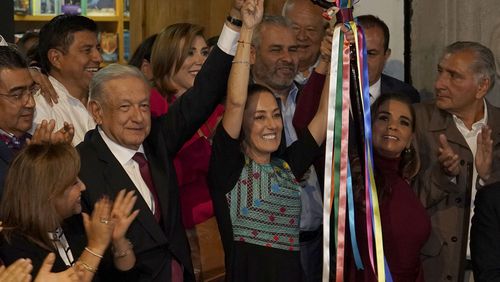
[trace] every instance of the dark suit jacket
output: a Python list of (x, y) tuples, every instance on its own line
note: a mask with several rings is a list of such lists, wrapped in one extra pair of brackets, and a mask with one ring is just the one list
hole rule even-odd
[[(176, 176), (172, 161), (177, 152), (207, 119), (226, 92), (228, 75), (230, 70), (232, 57), (224, 53), (216, 47), (211, 53), (195, 80), (194, 86), (172, 104), (167, 114), (157, 119), (152, 119), (151, 132), (143, 143), (146, 155), (150, 163), (151, 171), (159, 199), (162, 217), (160, 224), (156, 222), (152, 213), (142, 197), (138, 197), (135, 209), (140, 209), (140, 213), (129, 229), (126, 236), (133, 244), (137, 260), (136, 267), (139, 277), (134, 281), (171, 281), (171, 259), (174, 258), (184, 266), (184, 275), (185, 281), (194, 281), (194, 276), (189, 247), (181, 220), (179, 202), (179, 195)], [(111, 152), (96, 129), (88, 132), (84, 142), (77, 146), (81, 159), (80, 179), (86, 184), (87, 190), (83, 193), (82, 200), (85, 209), (91, 209), (96, 201), (103, 195), (114, 197), (120, 189), (136, 190), (135, 186), (123, 168)], [(101, 269), (107, 268), (108, 272), (113, 273), (113, 268), (101, 262)]]
[(6, 175), (7, 173), (8, 167), (13, 158), (14, 157), (12, 152), (7, 146), (5, 143), (0, 141), (0, 200), (3, 193), (3, 189)]
[(412, 103), (419, 103), (420, 101), (420, 96), (418, 91), (412, 86), (404, 82), (390, 76), (383, 74), (381, 76), (381, 92), (382, 94), (395, 92), (407, 94), (411, 100)]
[(474, 277), (475, 281), (479, 282), (486, 281), (500, 281), (500, 203), (500, 182), (498, 182), (484, 187), (476, 193), (474, 215), (472, 219), (471, 236), (471, 240), (470, 244), (473, 267)]

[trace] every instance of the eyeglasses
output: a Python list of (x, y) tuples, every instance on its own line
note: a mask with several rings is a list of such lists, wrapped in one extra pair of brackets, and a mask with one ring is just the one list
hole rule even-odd
[(32, 97), (40, 90), (40, 86), (38, 84), (34, 84), (30, 86), (23, 88), (19, 88), (15, 90), (10, 93), (5, 93), (7, 94), (0, 93), (0, 97), (1, 96), (11, 101), (25, 105), (31, 97)]

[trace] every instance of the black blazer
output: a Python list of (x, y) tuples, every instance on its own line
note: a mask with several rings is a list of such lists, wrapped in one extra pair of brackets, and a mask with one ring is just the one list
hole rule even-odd
[[(126, 236), (133, 244), (137, 260), (135, 269), (140, 275), (133, 281), (171, 281), (171, 271), (170, 267), (172, 256), (184, 266), (184, 281), (194, 281), (194, 274), (190, 256), (190, 250), (180, 216), (179, 195), (173, 159), (184, 143), (195, 134), (198, 129), (207, 119), (226, 92), (228, 75), (231, 67), (232, 56), (227, 55), (216, 47), (211, 53), (195, 80), (194, 86), (178, 99), (169, 109), (167, 114), (152, 121), (150, 134), (143, 143), (146, 155), (149, 161), (153, 179), (158, 195), (162, 217), (160, 224), (156, 222), (152, 213), (143, 199), (139, 196), (134, 209), (140, 209), (140, 213), (129, 229)], [(80, 177), (87, 187), (82, 196), (82, 202), (84, 209), (91, 210), (95, 202), (103, 195), (115, 196), (120, 189), (135, 190), (139, 193), (123, 168), (111, 152), (96, 129), (88, 132), (84, 141), (77, 146), (81, 159), (81, 166)], [(100, 268), (112, 275), (116, 271), (112, 266), (102, 262)]]
[[(8, 243), (3, 237), (0, 246), (0, 257), (6, 265), (9, 265), (17, 260), (21, 258), (27, 258), (31, 259), (33, 267), (32, 274), (33, 279), (36, 276), (44, 260), (50, 251), (41, 247), (28, 239), (20, 233), (14, 231)], [(76, 215), (66, 220), (62, 226), (66, 238), (70, 247), (74, 260), (77, 261), (86, 245), (86, 238), (84, 234), (83, 224), (81, 215)], [(50, 250), (56, 254), (56, 259), (51, 272), (60, 272), (65, 270), (68, 268), (58, 253), (56, 249)], [(96, 276), (93, 281), (99, 281)]]
[(420, 103), (420, 96), (418, 91), (412, 86), (404, 82), (390, 76), (383, 74), (381, 76), (381, 94), (387, 93), (391, 93), (395, 92), (407, 94), (411, 100), (412, 103)]
[(470, 248), (474, 275), (474, 279), (479, 282), (486, 281), (490, 282), (495, 281), (500, 281), (500, 181), (481, 188), (477, 193), (475, 199), (474, 215), (472, 219)]

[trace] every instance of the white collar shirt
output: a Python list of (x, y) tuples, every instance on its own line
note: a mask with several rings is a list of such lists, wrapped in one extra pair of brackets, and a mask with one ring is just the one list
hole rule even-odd
[(295, 82), (302, 86), (306, 84), (310, 76), (319, 63), (319, 56), (318, 58), (314, 64), (310, 66), (309, 67), (307, 71), (305, 72), (298, 71), (294, 79)]
[[(464, 138), (470, 149), (475, 160), (477, 148), (477, 137), (483, 127), (487, 125), (488, 118), (488, 114), (486, 102), (483, 100), (484, 106), (484, 115), (482, 119), (472, 124), (472, 128), (469, 130), (465, 125), (463, 121), (457, 117), (458, 116), (453, 115), (453, 119), (455, 124), (457, 128)], [(473, 172), (472, 185), (470, 211), (468, 240), (467, 251), (467, 257), (470, 258), (470, 234), (471, 220), (474, 213), (474, 201), (476, 193), (477, 193), (476, 182), (478, 175), (475, 162), (474, 160), (473, 165)]]
[[(39, 93), (35, 95), (36, 109), (34, 119), (34, 124), (40, 124), (44, 120), (54, 119), (56, 123), (55, 130), (58, 130), (64, 126), (64, 122), (67, 122), (73, 125), (75, 133), (72, 142), (74, 147), (84, 140), (85, 134), (90, 130), (95, 128), (96, 124), (93, 118), (88, 111), (85, 104), (84, 106), (81, 101), (73, 97), (68, 91), (65, 86), (52, 76), (49, 76), (49, 79), (59, 97), (58, 103), (51, 106), (47, 103), (44, 97)], [(32, 128), (32, 133), (35, 128)]]
[(379, 78), (379, 80), (375, 83), (369, 87), (370, 97), (370, 104), (373, 104), (376, 99), (381, 95), (381, 78)]
[(59, 227), (53, 232), (49, 232), (48, 235), (52, 242), (55, 248), (57, 249), (59, 256), (68, 267), (72, 266), (75, 262), (71, 249), (67, 240), (61, 227)]
[[(141, 175), (138, 163), (132, 159), (134, 155), (138, 152), (143, 153), (145, 156), (143, 145), (141, 144), (138, 150), (132, 150), (128, 148), (122, 146), (110, 139), (100, 127), (98, 127), (99, 133), (108, 147), (111, 152), (122, 166), (133, 183), (152, 212), (154, 213), (155, 207), (154, 197), (150, 191), (144, 180)], [(120, 187), (123, 188), (130, 188), (128, 187)]]

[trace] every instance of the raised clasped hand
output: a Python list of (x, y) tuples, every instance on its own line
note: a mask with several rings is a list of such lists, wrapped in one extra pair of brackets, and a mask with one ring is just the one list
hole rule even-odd
[(261, 22), (263, 16), (264, 6), (263, 7), (264, 0), (245, 0), (241, 9), (241, 13), (244, 27), (251, 29)]

